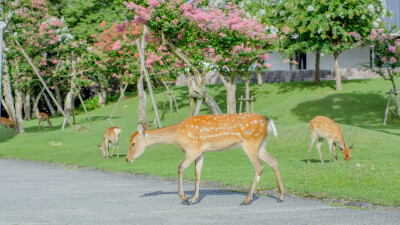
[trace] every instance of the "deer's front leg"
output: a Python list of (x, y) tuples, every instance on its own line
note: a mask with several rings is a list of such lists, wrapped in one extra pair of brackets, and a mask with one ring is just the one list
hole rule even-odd
[(195, 170), (196, 178), (195, 191), (191, 201), (192, 203), (196, 203), (199, 197), (199, 188), (201, 172), (203, 163), (203, 154), (202, 154), (196, 159), (195, 164)]
[(187, 198), (184, 193), (183, 188), (183, 173), (186, 168), (201, 154), (195, 153), (188, 153), (187, 151), (187, 154), (185, 158), (180, 165), (178, 170), (179, 180), (178, 193), (182, 200), (187, 202)]

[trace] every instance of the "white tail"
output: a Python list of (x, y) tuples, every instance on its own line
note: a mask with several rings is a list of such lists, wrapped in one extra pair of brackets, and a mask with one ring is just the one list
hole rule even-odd
[(111, 159), (113, 156), (114, 149), (116, 146), (117, 150), (117, 158), (119, 158), (119, 147), (118, 143), (120, 134), (121, 133), (121, 129), (117, 127), (114, 126), (107, 129), (106, 129), (103, 135), (103, 139), (102, 146), (98, 145), (99, 149), (102, 150), (103, 157), (107, 157), (108, 159), (109, 153), (109, 147), (110, 141), (113, 145), (113, 147), (111, 153)]
[(269, 119), (269, 122), (267, 128), (268, 128), (268, 132), (271, 132), (272, 129), (272, 133), (273, 131), (275, 137), (278, 137), (278, 134), (274, 123), (273, 120)]
[(195, 160), (195, 169), (196, 177), (195, 192), (191, 202), (194, 203), (198, 200), (200, 176), (203, 162), (203, 153), (211, 151), (221, 151), (236, 147), (241, 146), (251, 161), (255, 169), (255, 177), (251, 188), (247, 196), (244, 201), (245, 205), (251, 201), (253, 193), (259, 181), (263, 168), (262, 160), (271, 166), (276, 178), (280, 192), (280, 201), (284, 198), (284, 191), (278, 167), (278, 161), (265, 150), (266, 139), (271, 130), (277, 136), (275, 125), (271, 120), (262, 115), (251, 113), (244, 113), (240, 114), (212, 115), (192, 116), (183, 121), (171, 126), (152, 130), (145, 130), (142, 125), (138, 125), (138, 131), (131, 136), (130, 144), (130, 148), (126, 158), (126, 162), (132, 162), (142, 154), (148, 146), (158, 143), (169, 143), (178, 146), (187, 155), (180, 165), (178, 170), (179, 178), (179, 184), (178, 193), (182, 200), (189, 202), (184, 193), (182, 184), (183, 180), (183, 171)]
[(40, 112), (38, 116), (39, 126), (39, 131), (41, 128), (41, 124), (43, 121), (43, 129), (44, 127), (44, 121), (48, 121), (47, 122), (50, 128), (51, 126), (52, 128), (52, 123), (49, 119), (49, 117), (47, 113), (41, 112), (41, 114)]
[(317, 137), (319, 138), (316, 147), (318, 151), (320, 157), (321, 163), (324, 163), (320, 148), (323, 140), (327, 138), (330, 154), (330, 162), (332, 162), (332, 151), (334, 151), (335, 158), (337, 162), (336, 145), (338, 142), (340, 150), (343, 152), (345, 161), (350, 161), (351, 157), (351, 152), (353, 145), (348, 148), (344, 140), (342, 130), (340, 126), (330, 118), (322, 116), (317, 116), (309, 122), (309, 128), (311, 132), (311, 142), (309, 148), (308, 164), (310, 161), (310, 155), (313, 144)]

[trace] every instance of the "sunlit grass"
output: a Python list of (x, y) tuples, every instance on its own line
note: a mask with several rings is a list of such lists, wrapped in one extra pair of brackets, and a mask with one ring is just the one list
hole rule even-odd
[[(387, 126), (381, 125), (387, 100), (387, 92), (390, 88), (390, 84), (380, 79), (366, 80), (343, 81), (343, 91), (334, 91), (334, 81), (324, 81), (319, 85), (307, 82), (265, 84), (261, 87), (251, 84), (251, 93), (255, 98), (254, 111), (272, 118), (275, 122), (279, 135), (276, 139), (273, 135), (268, 139), (267, 150), (278, 159), (284, 186), (288, 192), (306, 196), (324, 197), (357, 201), (366, 201), (374, 204), (396, 206), (400, 206), (400, 131), (400, 120), (394, 120), (390, 113)], [(93, 124), (89, 124), (85, 114), (77, 115), (77, 123), (82, 126), (88, 126), (89, 130), (75, 131), (68, 126), (65, 130), (61, 131), (62, 118), (53, 119), (53, 128), (38, 130), (36, 120), (23, 122), (27, 133), (4, 137), (2, 132), (0, 147), (0, 157), (8, 157), (70, 164), (101, 169), (144, 174), (152, 174), (165, 177), (177, 177), (177, 169), (185, 155), (173, 145), (154, 145), (147, 149), (145, 153), (132, 164), (125, 163), (125, 157), (129, 144), (129, 137), (136, 129), (138, 119), (137, 106), (138, 100), (136, 96), (121, 102), (112, 120), (114, 124), (122, 128), (120, 144), (120, 158), (104, 159), (96, 144), (100, 144), (103, 132), (109, 125), (106, 119), (113, 110), (115, 103), (91, 112)], [(254, 170), (251, 163), (240, 148), (230, 151), (205, 153), (202, 180), (241, 187), (249, 187), (254, 177)], [(344, 162), (342, 153), (338, 150), (338, 162), (329, 163), (329, 151), (325, 141), (322, 146), (322, 153), (325, 160), (324, 164), (320, 164), (318, 154), (314, 146), (311, 156), (312, 164), (306, 164), (310, 137), (307, 122), (317, 115), (322, 115), (330, 117), (341, 124), (347, 144), (355, 143), (351, 162)], [(181, 111), (175, 113), (163, 112), (164, 89), (156, 89), (156, 98), (163, 127), (185, 119), (189, 114), (187, 87), (173, 87)], [(271, 169), (266, 164), (258, 189), (278, 188)], [(225, 88), (221, 85), (209, 85), (208, 90), (215, 97), (221, 108), (225, 111)], [(185, 179), (194, 180), (194, 167), (192, 164), (185, 172)], [(155, 119), (150, 98), (147, 104), (149, 122)], [(238, 84), (237, 96), (244, 95), (244, 85)], [(208, 113), (206, 109), (202, 108), (201, 114)], [(51, 143), (62, 143), (59, 147)]]

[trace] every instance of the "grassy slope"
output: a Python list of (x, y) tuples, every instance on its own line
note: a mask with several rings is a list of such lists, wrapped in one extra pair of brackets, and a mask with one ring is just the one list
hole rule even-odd
[[(380, 79), (369, 80), (343, 81), (343, 91), (334, 91), (334, 81), (325, 81), (318, 86), (308, 82), (264, 84), (261, 88), (255, 85), (251, 86), (251, 91), (256, 99), (253, 111), (266, 115), (274, 120), (280, 137), (270, 137), (266, 149), (278, 159), (284, 186), (287, 191), (300, 194), (360, 201), (366, 201), (376, 204), (400, 206), (400, 121), (392, 119), (390, 114), (387, 127), (381, 125), (387, 98), (386, 92), (390, 87), (389, 83)], [(94, 122), (87, 131), (75, 131), (70, 128), (60, 132), (62, 118), (53, 119), (55, 127), (37, 131), (37, 120), (25, 121), (26, 133), (1, 139), (0, 146), (0, 157), (10, 157), (73, 164), (103, 169), (171, 177), (177, 177), (177, 168), (185, 155), (172, 145), (154, 145), (132, 164), (125, 163), (124, 157), (127, 152), (130, 135), (136, 131), (137, 119), (137, 97), (122, 101), (113, 119), (114, 123), (122, 128), (120, 146), (121, 158), (103, 159), (96, 145), (101, 143), (102, 132), (109, 126), (106, 119), (116, 105), (111, 104), (104, 108), (90, 112)], [(340, 123), (348, 144), (355, 143), (351, 161), (346, 163), (338, 150), (339, 162), (329, 163), (329, 151), (325, 141), (322, 146), (325, 164), (320, 164), (317, 150), (313, 148), (311, 165), (306, 164), (308, 154), (307, 150), (310, 138), (307, 123), (316, 115), (328, 116)], [(217, 181), (223, 184), (249, 187), (254, 177), (253, 167), (242, 150), (206, 153), (201, 180)], [(186, 87), (174, 87), (180, 109), (180, 113), (161, 113), (163, 127), (185, 119), (189, 112)], [(276, 182), (271, 169), (266, 164), (258, 189), (276, 188)], [(225, 91), (222, 85), (211, 85), (207, 88), (215, 97), (220, 106), (225, 110)], [(161, 88), (156, 94), (159, 109), (162, 109), (163, 94)], [(76, 118), (79, 125), (89, 125), (83, 113)], [(186, 170), (185, 178), (194, 179), (193, 165)], [(149, 99), (148, 104), (148, 118), (153, 121), (154, 115)], [(244, 93), (244, 86), (239, 84), (237, 93), (238, 97)], [(60, 142), (62, 146), (53, 146), (49, 142)], [(201, 113), (208, 113), (204, 108)]]

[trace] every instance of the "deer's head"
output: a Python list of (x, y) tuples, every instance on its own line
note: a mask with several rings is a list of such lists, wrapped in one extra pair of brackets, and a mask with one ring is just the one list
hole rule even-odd
[(97, 143), (98, 148), (102, 151), (103, 157), (105, 157), (105, 153), (106, 153), (102, 146), (98, 144)]
[(130, 141), (130, 145), (128, 153), (126, 158), (126, 162), (132, 162), (137, 158), (145, 151), (146, 147), (146, 141), (145, 126), (144, 126), (141, 124), (139, 124), (137, 128), (139, 130), (131, 136)]
[(351, 150), (353, 149), (354, 143), (349, 147), (348, 149), (346, 145), (345, 148), (343, 148), (339, 146), (340, 150), (342, 151), (344, 155), (344, 159), (347, 161), (350, 161), (351, 157)]

